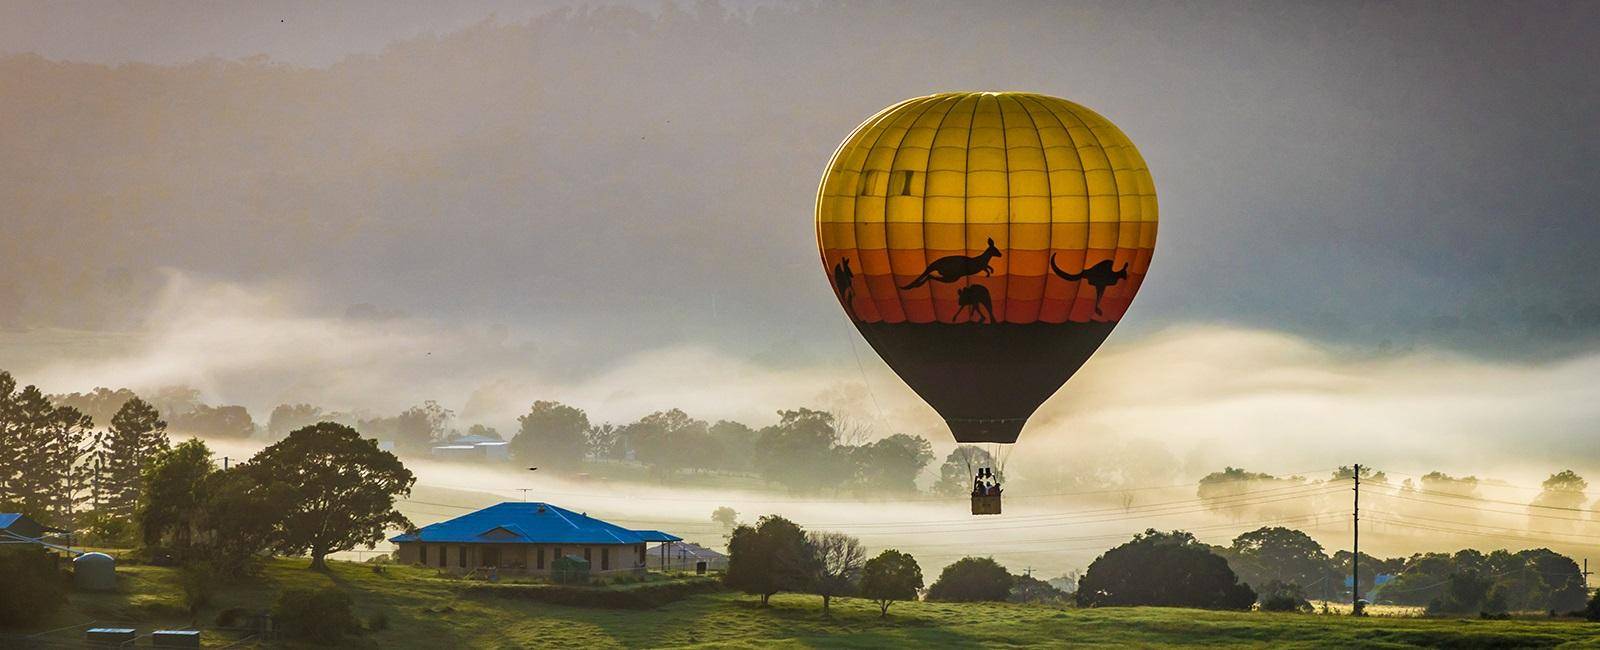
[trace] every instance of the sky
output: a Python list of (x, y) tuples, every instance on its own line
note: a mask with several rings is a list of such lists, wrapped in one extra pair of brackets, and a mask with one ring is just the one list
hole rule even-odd
[(428, 398), (503, 429), (536, 398), (566, 399), (619, 422), (665, 407), (765, 424), (777, 408), (813, 404), (942, 441), (940, 426), (848, 327), (817, 261), (812, 219), (817, 181), (834, 147), (861, 121), (898, 100), (940, 91), (1014, 89), (1067, 97), (1106, 115), (1137, 143), (1154, 176), (1163, 220), (1153, 266), (1137, 301), (1103, 353), (1035, 418), (1040, 448), (1091, 456), (1114, 440), (1155, 440), (1184, 468), (1244, 460), (1272, 472), (1328, 457), (1369, 458), (1421, 472), (1438, 466), (1539, 477), (1564, 462), (1600, 469), (1590, 388), (1600, 381), (1600, 250), (1599, 80), (1600, 8), (1592, 3), (549, 3), (0, 2), (0, 367), (52, 391), (189, 384), (213, 403), (244, 403), (260, 418), (289, 400), (390, 413)]

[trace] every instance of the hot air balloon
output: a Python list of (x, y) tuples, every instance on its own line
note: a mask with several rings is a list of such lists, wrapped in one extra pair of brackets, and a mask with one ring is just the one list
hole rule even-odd
[(1156, 195), (1146, 164), (1125, 134), (1105, 118), (1081, 105), (1046, 95), (1011, 92), (959, 92), (915, 98), (890, 106), (862, 123), (837, 148), (820, 182), (816, 210), (817, 235), (824, 268), (848, 317), (888, 365), (946, 421), (957, 442), (1014, 444), (1029, 417), (1085, 363), (1123, 317), (1149, 268), (1157, 230)]

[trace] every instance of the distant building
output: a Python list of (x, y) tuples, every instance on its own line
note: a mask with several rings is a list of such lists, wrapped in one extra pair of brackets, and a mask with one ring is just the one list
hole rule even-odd
[(465, 435), (457, 438), (444, 445), (434, 446), (431, 450), (432, 455), (443, 460), (464, 461), (509, 461), (509, 443), (501, 439), (478, 435)]
[(487, 568), (502, 572), (548, 574), (556, 557), (575, 557), (588, 561), (592, 574), (645, 570), (647, 544), (652, 542), (673, 543), (682, 541), (680, 537), (654, 530), (632, 530), (545, 503), (533, 502), (506, 502), (391, 538), (397, 546), (396, 560), (404, 564), (418, 564), (461, 573)]
[(707, 570), (719, 571), (726, 570), (728, 563), (728, 557), (720, 552), (689, 542), (660, 544), (647, 550), (647, 565), (650, 569), (680, 571), (695, 571), (699, 562), (705, 562)]

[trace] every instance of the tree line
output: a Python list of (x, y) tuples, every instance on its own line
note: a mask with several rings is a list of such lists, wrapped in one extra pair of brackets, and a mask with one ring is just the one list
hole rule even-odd
[(873, 601), (885, 617), (893, 603), (924, 598), (933, 601), (958, 602), (999, 601), (1024, 602), (1063, 602), (1067, 595), (1052, 585), (1029, 576), (1012, 574), (991, 558), (965, 557), (945, 567), (936, 581), (925, 589), (921, 568), (912, 555), (888, 548), (870, 559), (858, 538), (843, 533), (826, 531), (809, 531), (782, 516), (762, 516), (754, 525), (738, 525), (729, 536), (729, 564), (723, 580), (726, 587), (759, 597), (762, 606), (767, 606), (771, 596), (784, 592), (819, 595), (826, 616), (834, 597), (859, 597)]

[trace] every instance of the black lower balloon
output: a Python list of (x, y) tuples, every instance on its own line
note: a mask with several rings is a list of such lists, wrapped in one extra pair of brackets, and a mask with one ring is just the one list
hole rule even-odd
[(958, 443), (1014, 443), (1028, 418), (1076, 372), (1098, 348), (1117, 324), (1110, 322), (1009, 324), (994, 325), (978, 323), (859, 323), (854, 324), (887, 364), (920, 396), (945, 419)]

